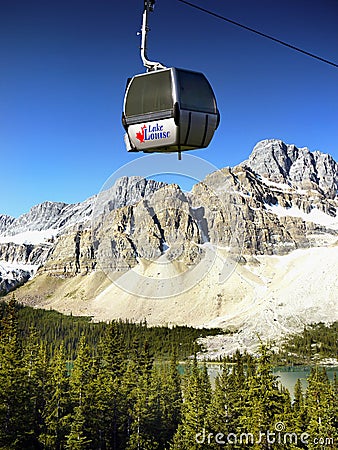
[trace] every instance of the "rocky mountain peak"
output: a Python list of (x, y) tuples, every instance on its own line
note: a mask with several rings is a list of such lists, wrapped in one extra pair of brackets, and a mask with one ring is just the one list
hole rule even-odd
[(13, 220), (7, 221), (7, 226), (3, 229), (5, 235), (13, 235), (29, 231), (38, 231), (45, 230), (49, 228), (53, 228), (53, 226), (60, 216), (63, 210), (67, 205), (67, 203), (46, 201), (40, 204), (33, 206), (28, 213), (26, 213)]
[(70, 204), (59, 202), (46, 201), (40, 204), (33, 206), (28, 213), (23, 214), (17, 218), (12, 217), (5, 215), (0, 215), (0, 235), (5, 236), (12, 236), (30, 231), (40, 231), (52, 229), (58, 232), (72, 226), (77, 226), (81, 223), (85, 227), (90, 225), (91, 218), (94, 208), (97, 213), (101, 213), (105, 210), (111, 211), (125, 206), (134, 204), (138, 202), (143, 198), (147, 198), (159, 189), (166, 185), (166, 183), (146, 179), (139, 176), (125, 176), (116, 180), (114, 184), (108, 189), (82, 202), (74, 204)]
[(254, 148), (248, 160), (243, 163), (260, 175), (269, 179), (274, 182), (280, 182), (304, 189), (313, 189), (320, 192), (329, 198), (333, 199), (336, 197), (338, 188), (338, 164), (330, 155), (317, 151), (312, 152), (307, 148), (298, 148), (292, 144), (285, 144), (283, 141), (275, 139), (269, 139), (258, 142)]
[(109, 197), (109, 210), (115, 209), (134, 204), (144, 198), (146, 198), (159, 189), (167, 185), (165, 183), (152, 180), (148, 180), (140, 176), (123, 176), (115, 181), (115, 184), (106, 191), (101, 192), (99, 202), (104, 201)]

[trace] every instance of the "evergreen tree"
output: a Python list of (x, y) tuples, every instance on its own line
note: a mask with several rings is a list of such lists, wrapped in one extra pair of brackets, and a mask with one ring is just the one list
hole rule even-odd
[(123, 327), (121, 323), (113, 321), (109, 323), (105, 331), (103, 338), (100, 343), (99, 350), (102, 357), (102, 361), (107, 368), (109, 373), (112, 378), (121, 378), (126, 368), (127, 361), (128, 357), (128, 352), (125, 340), (122, 331)]
[[(125, 389), (128, 408), (126, 426), (128, 437), (127, 449), (142, 448), (143, 444), (147, 448), (157, 448), (161, 450), (168, 448), (179, 423), (182, 400), (180, 381), (180, 377), (177, 370), (177, 366), (176, 357), (174, 356), (169, 364), (159, 365), (153, 366), (150, 372), (146, 369), (140, 372), (137, 362), (132, 359), (129, 363), (128, 369), (124, 377), (123, 389)], [(149, 365), (147, 364), (142, 364), (145, 369)]]
[(127, 440), (127, 427), (126, 423), (127, 409), (127, 401), (126, 399), (129, 394), (128, 390), (124, 388), (125, 380), (125, 374), (128, 357), (125, 343), (121, 331), (121, 326), (116, 322), (110, 323), (98, 348), (98, 354), (96, 362), (93, 366), (97, 372), (95, 376), (96, 380), (91, 390), (94, 404), (96, 409), (95, 421), (93, 423), (96, 433), (93, 443), (97, 448), (112, 449), (117, 449), (124, 448)]
[(82, 405), (80, 406), (76, 406), (73, 413), (70, 428), (70, 433), (66, 436), (67, 440), (66, 441), (65, 448), (71, 450), (90, 450), (93, 448), (91, 445), (92, 440), (87, 437), (88, 432), (86, 429), (86, 421), (88, 420), (88, 416), (85, 416), (84, 409)]
[(126, 449), (131, 450), (146, 448), (150, 450), (159, 448), (159, 444), (156, 433), (156, 425), (161, 420), (160, 415), (160, 409), (158, 406), (159, 400), (157, 390), (156, 375), (153, 369), (153, 358), (150, 354), (147, 340), (142, 347), (139, 342), (135, 340), (134, 347), (134, 351), (125, 377), (130, 389), (127, 397), (129, 405), (128, 414), (128, 431), (129, 435)]
[(19, 336), (18, 329), (16, 303), (13, 296), (7, 307), (6, 311), (1, 321), (0, 332), (0, 446), (3, 448), (20, 449), (24, 448), (29, 449), (34, 448), (34, 419), (31, 406), (29, 386), (29, 381), (24, 366), (22, 354), (22, 345)]
[(285, 395), (279, 389), (277, 378), (272, 372), (271, 351), (265, 346), (261, 344), (261, 355), (258, 360), (257, 368), (254, 374), (247, 377), (246, 386), (247, 386), (246, 405), (240, 420), (242, 430), (253, 436), (254, 445), (253, 449), (288, 448), (284, 445), (280, 446), (278, 443), (270, 443), (267, 435), (276, 431), (275, 426), (284, 415), (284, 410), (286, 399)]
[(337, 372), (335, 372), (332, 384), (332, 389), (333, 401), (334, 405), (333, 407), (334, 425), (336, 430), (338, 430), (338, 379)]
[(177, 351), (174, 348), (169, 365), (160, 379), (159, 377), (159, 384), (158, 391), (161, 392), (161, 400), (163, 412), (162, 436), (160, 442), (162, 442), (163, 447), (171, 441), (176, 431), (181, 419), (182, 401), (183, 403), (182, 394), (181, 377), (178, 371)]
[(183, 396), (184, 400), (182, 408), (182, 420), (174, 436), (173, 443), (170, 448), (173, 450), (195, 450), (201, 448), (199, 440), (207, 426), (207, 414), (211, 400), (211, 389), (210, 380), (207, 372), (206, 365), (201, 371), (198, 367), (196, 355), (190, 368), (188, 366), (183, 389)]
[(70, 392), (70, 399), (72, 407), (72, 414), (68, 415), (70, 433), (67, 437), (67, 448), (72, 449), (90, 449), (91, 440), (90, 437), (94, 431), (92, 422), (92, 418), (95, 413), (92, 402), (91, 394), (92, 394), (91, 388), (95, 380), (92, 369), (92, 357), (84, 335), (82, 335), (78, 346), (77, 357), (74, 363), (69, 382)]
[(219, 448), (223, 446), (224, 439), (219, 438), (220, 443), (215, 442), (215, 437), (221, 433), (226, 436), (230, 434), (236, 434), (240, 433), (241, 422), (241, 418), (244, 409), (246, 396), (244, 367), (243, 358), (239, 351), (235, 353), (233, 365), (229, 368), (228, 364), (224, 361), (222, 373), (215, 379), (215, 388), (213, 393), (212, 400), (208, 413), (208, 430), (213, 434), (213, 445), (209, 448)]
[(298, 378), (294, 388), (294, 394), (293, 409), (296, 413), (297, 412), (301, 411), (304, 407), (304, 397), (302, 385), (300, 378), (299, 380)]
[(292, 405), (292, 414), (293, 418), (292, 423), (292, 429), (297, 435), (301, 435), (306, 430), (307, 426), (307, 419), (306, 408), (303, 389), (302, 384), (300, 379), (298, 379), (295, 385), (294, 390), (294, 399)]
[(48, 365), (46, 345), (41, 339), (39, 333), (32, 329), (29, 335), (25, 340), (23, 348), (23, 368), (25, 373), (25, 377), (28, 390), (29, 400), (29, 410), (27, 414), (26, 420), (31, 422), (32, 436), (31, 435), (32, 448), (37, 449), (41, 447), (41, 443), (39, 441), (39, 436), (43, 429), (43, 411), (45, 407), (47, 393), (46, 390), (46, 386), (48, 378)]
[[(232, 423), (229, 417), (229, 396), (230, 392), (229, 388), (230, 384), (229, 380), (230, 370), (224, 363), (222, 374), (215, 378), (215, 386), (210, 406), (208, 410), (207, 421), (207, 434), (212, 433), (213, 437), (221, 433), (225, 435), (229, 434), (233, 426), (233, 421)], [(212, 444), (209, 448), (219, 448), (219, 445), (213, 440)]]
[(308, 378), (308, 386), (306, 394), (306, 403), (309, 420), (308, 423), (307, 431), (310, 436), (308, 449), (312, 450), (319, 447), (314, 441), (321, 442), (322, 439), (329, 440), (325, 447), (326, 448), (335, 448), (338, 436), (337, 429), (335, 426), (336, 420), (334, 413), (337, 401), (334, 390), (328, 379), (325, 368), (320, 369), (317, 365), (311, 372), (310, 376)]
[(62, 343), (56, 352), (51, 363), (46, 389), (47, 395), (43, 416), (44, 420), (44, 429), (40, 435), (40, 439), (45, 449), (56, 450), (60, 450), (65, 447), (66, 437), (69, 431), (69, 416), (71, 409), (69, 394), (69, 379), (64, 347)]

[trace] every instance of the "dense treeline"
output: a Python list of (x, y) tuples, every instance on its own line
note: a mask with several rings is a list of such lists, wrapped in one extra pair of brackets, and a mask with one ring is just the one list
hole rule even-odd
[(19, 327), (18, 310), (12, 300), (3, 311), (0, 326), (0, 449), (75, 450), (137, 449), (144, 450), (192, 450), (204, 448), (302, 449), (337, 448), (338, 381), (329, 382), (325, 370), (316, 367), (311, 373), (305, 394), (299, 381), (295, 389), (295, 398), (292, 402), (288, 392), (280, 388), (278, 381), (271, 371), (271, 353), (262, 345), (260, 358), (256, 360), (246, 355), (245, 360), (238, 352), (231, 367), (225, 365), (212, 390), (205, 365), (202, 370), (195, 359), (190, 362), (183, 377), (177, 372), (177, 354), (173, 347), (170, 362), (155, 362), (146, 339), (140, 341), (140, 332), (131, 345), (127, 345), (121, 327), (115, 322), (106, 325), (98, 342), (93, 345), (83, 333), (79, 340), (75, 351), (76, 357), (72, 362), (63, 343), (58, 344), (50, 355), (46, 341), (34, 328), (24, 334)]
[(289, 363), (310, 363), (317, 360), (321, 360), (327, 358), (338, 358), (338, 322), (334, 322), (333, 324), (327, 325), (323, 323), (319, 323), (306, 326), (301, 334), (293, 334), (287, 338), (279, 354), (280, 358)]
[[(46, 342), (49, 356), (53, 355), (55, 349), (59, 348), (62, 343), (70, 360), (75, 359), (78, 346), (81, 336), (85, 334), (88, 344), (94, 349), (107, 331), (108, 324), (104, 322), (94, 323), (90, 317), (80, 316), (68, 316), (53, 310), (38, 309), (21, 305), (15, 301), (13, 296), (12, 306), (17, 312), (19, 334), (23, 338), (28, 336), (32, 328), (38, 332), (40, 337)], [(137, 339), (141, 346), (148, 342), (150, 353), (157, 359), (169, 359), (173, 347), (177, 348), (178, 359), (185, 359), (196, 351), (201, 351), (201, 346), (196, 342), (197, 338), (225, 332), (220, 329), (195, 328), (187, 326), (161, 327), (149, 327), (145, 321), (139, 323), (135, 323), (120, 320), (115, 323), (127, 349), (131, 349)], [(6, 302), (0, 302), (0, 320), (6, 313), (8, 306)]]

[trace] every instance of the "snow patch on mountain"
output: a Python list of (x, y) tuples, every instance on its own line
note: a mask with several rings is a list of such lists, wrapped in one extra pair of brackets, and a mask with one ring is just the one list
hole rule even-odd
[(39, 266), (38, 264), (27, 264), (13, 263), (9, 263), (5, 261), (0, 261), (0, 277), (4, 274), (11, 279), (15, 279), (15, 272), (18, 271), (26, 271), (24, 272), (30, 273), (31, 276), (35, 275), (36, 271), (38, 270)]
[(0, 236), (0, 243), (13, 243), (18, 245), (23, 244), (29, 244), (36, 245), (53, 241), (59, 231), (55, 229), (48, 229), (46, 230), (32, 230), (19, 233), (14, 235), (10, 235)]
[(308, 213), (294, 206), (287, 208), (277, 204), (274, 205), (266, 203), (264, 205), (266, 210), (280, 217), (286, 217), (288, 216), (301, 218), (303, 220), (307, 222), (312, 222), (326, 227), (331, 229), (338, 230), (338, 217), (333, 217), (327, 214), (315, 207)]
[(35, 275), (40, 265), (29, 264), (11, 263), (4, 261), (0, 261), (0, 295), (8, 292), (25, 283)]

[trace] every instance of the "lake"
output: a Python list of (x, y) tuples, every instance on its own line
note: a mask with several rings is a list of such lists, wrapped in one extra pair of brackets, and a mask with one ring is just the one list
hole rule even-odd
[[(307, 366), (293, 366), (291, 367), (288, 366), (284, 367), (276, 367), (273, 371), (274, 374), (279, 377), (280, 383), (289, 390), (291, 397), (293, 397), (294, 391), (294, 387), (297, 379), (300, 379), (303, 387), (303, 392), (307, 387), (307, 378), (311, 371), (311, 367)], [(335, 372), (338, 376), (338, 367), (330, 366), (325, 367), (329, 379), (333, 380)]]
[[(274, 375), (278, 376), (278, 380), (283, 386), (289, 390), (291, 397), (293, 397), (294, 391), (294, 387), (298, 378), (301, 380), (304, 392), (307, 386), (307, 382), (306, 380), (310, 373), (312, 367), (306, 366), (281, 366), (273, 369)], [(208, 373), (210, 377), (212, 385), (214, 385), (214, 381), (217, 376), (222, 370), (222, 364), (214, 363), (206, 363)], [(329, 379), (333, 380), (335, 372), (338, 376), (338, 366), (327, 366), (326, 369)], [(184, 365), (180, 364), (179, 368), (181, 373), (184, 372)]]

